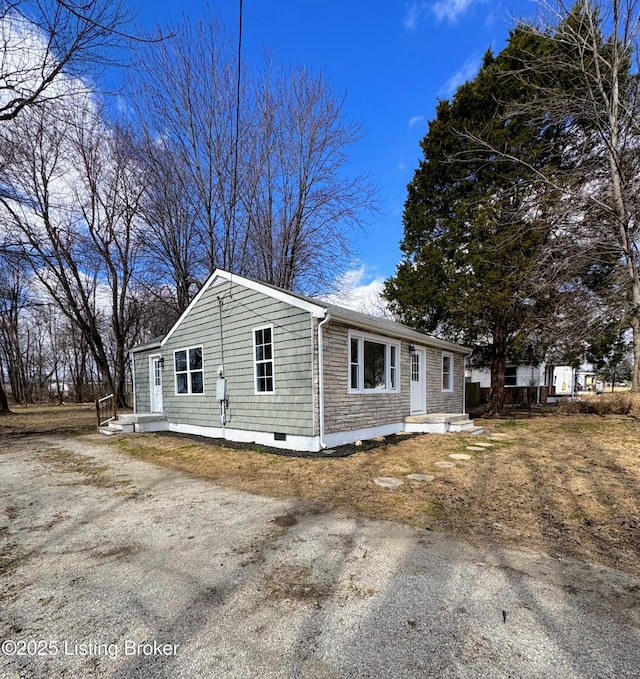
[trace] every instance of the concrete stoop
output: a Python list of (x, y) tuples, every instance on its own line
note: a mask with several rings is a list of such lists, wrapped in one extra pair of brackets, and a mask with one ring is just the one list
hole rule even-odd
[(160, 413), (147, 413), (133, 414), (129, 413), (120, 415), (114, 420), (109, 421), (107, 425), (100, 428), (100, 433), (109, 436), (123, 433), (168, 431), (168, 424), (167, 415)]
[(473, 435), (479, 435), (484, 433), (484, 429), (480, 427), (476, 427), (473, 421), (469, 419), (467, 414), (431, 413), (433, 414), (425, 414), (409, 416), (405, 418), (405, 431), (412, 433), (456, 433), (461, 432)]

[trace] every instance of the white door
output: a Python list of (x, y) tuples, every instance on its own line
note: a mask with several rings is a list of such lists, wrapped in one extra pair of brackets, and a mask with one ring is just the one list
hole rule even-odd
[(410, 415), (426, 413), (426, 396), (425, 361), (425, 349), (416, 347), (413, 353), (410, 354), (411, 359), (410, 404)]
[(150, 359), (150, 408), (151, 412), (163, 412), (162, 383), (162, 362), (160, 356), (152, 356)]

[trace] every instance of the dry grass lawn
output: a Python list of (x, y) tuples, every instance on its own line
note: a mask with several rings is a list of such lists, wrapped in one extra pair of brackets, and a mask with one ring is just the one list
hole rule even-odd
[[(301, 458), (255, 450), (240, 450), (205, 439), (150, 434), (105, 438), (104, 445), (115, 445), (128, 454), (171, 467), (244, 491), (280, 497), (296, 497), (363, 516), (392, 519), (451, 534), (472, 543), (539, 549), (553, 555), (570, 555), (640, 574), (640, 420), (632, 416), (569, 414), (552, 413), (542, 416), (480, 422), (488, 431), (507, 435), (502, 439), (456, 435), (427, 435), (409, 439), (395, 437), (396, 443), (340, 458)], [(14, 415), (0, 417), (0, 435), (57, 434), (91, 430), (94, 417), (90, 407), (15, 409)], [(373, 484), (374, 477), (393, 476), (404, 478), (405, 484), (392, 492)], [(473, 457), (448, 469), (436, 467), (436, 461), (450, 461), (449, 454), (465, 452)], [(429, 473), (436, 478), (431, 482), (410, 482), (405, 476), (411, 473)], [(465, 449), (480, 440), (495, 444), (482, 452)]]
[(5, 415), (0, 415), (0, 438), (15, 437), (32, 435), (61, 434), (73, 434), (86, 433), (95, 429), (96, 425), (95, 405), (91, 403), (86, 404), (44, 405), (29, 406), (11, 405), (11, 414)]
[[(629, 417), (555, 414), (527, 419), (483, 422), (487, 430), (508, 435), (501, 440), (457, 435), (425, 435), (368, 451), (358, 452), (348, 458), (304, 459), (257, 451), (236, 450), (195, 439), (149, 434), (117, 439), (122, 451), (245, 491), (279, 497), (296, 497), (371, 517), (393, 519), (455, 535), (470, 542), (539, 549), (551, 554), (574, 556), (640, 574), (640, 421)], [(372, 483), (377, 476), (397, 476), (406, 482), (399, 489), (388, 491)], [(472, 460), (459, 462), (452, 468), (438, 468), (435, 461), (450, 461), (449, 453), (470, 453)], [(405, 475), (413, 473), (430, 473), (436, 478), (431, 482), (410, 482)], [(495, 444), (484, 452), (466, 450), (480, 439)]]

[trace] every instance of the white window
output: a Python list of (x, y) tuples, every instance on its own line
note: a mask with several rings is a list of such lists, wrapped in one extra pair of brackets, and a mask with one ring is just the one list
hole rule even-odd
[(446, 352), (442, 352), (442, 391), (447, 392), (453, 392), (453, 354)]
[(359, 389), (360, 380), (359, 345), (359, 339), (352, 337), (350, 339), (350, 388), (355, 390)]
[(416, 353), (411, 353), (411, 382), (420, 382), (421, 378), (420, 375), (420, 356)]
[(398, 377), (398, 358), (399, 352), (397, 346), (393, 344), (389, 345), (390, 355), (390, 390), (395, 391), (399, 388)]
[(399, 391), (399, 367), (400, 345), (380, 337), (349, 332), (349, 391), (361, 393), (394, 392)]
[(202, 347), (193, 347), (174, 352), (174, 362), (175, 384), (176, 394), (204, 394), (203, 366), (203, 354)]
[(154, 381), (154, 385), (158, 387), (162, 387), (162, 365), (159, 359), (153, 361)]
[(273, 394), (275, 390), (274, 388), (273, 325), (253, 329), (254, 345), (254, 361), (255, 383), (255, 392), (258, 394)]

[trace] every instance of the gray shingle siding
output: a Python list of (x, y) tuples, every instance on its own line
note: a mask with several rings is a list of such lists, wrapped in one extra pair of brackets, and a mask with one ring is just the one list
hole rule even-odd
[[(323, 357), (324, 367), (324, 384), (325, 432), (329, 434), (402, 422), (409, 413), (410, 386), (409, 381), (410, 375), (407, 367), (409, 359), (408, 344), (401, 342), (400, 377), (400, 392), (393, 393), (350, 394), (348, 390), (348, 330), (347, 326), (335, 323), (330, 323), (324, 327)], [(392, 341), (399, 341), (392, 337), (386, 337)]]
[(153, 353), (158, 354), (158, 349), (154, 352), (150, 351), (144, 352), (134, 353), (133, 356), (135, 375), (136, 407), (136, 411), (139, 413), (149, 412), (151, 407), (150, 400), (150, 369), (149, 358)]
[[(164, 376), (164, 410), (171, 422), (206, 427), (220, 427), (220, 404), (216, 397), (217, 367), (224, 362), (228, 387), (229, 407), (226, 426), (232, 429), (286, 433), (292, 435), (314, 435), (314, 424), (312, 324), (309, 313), (239, 285), (226, 283), (208, 289), (163, 346), (161, 354), (165, 357)], [(204, 394), (180, 395), (175, 393), (174, 351), (196, 346), (203, 346)], [(275, 394), (255, 394), (253, 328), (273, 325), (274, 373)], [(222, 336), (220, 322), (219, 299), (222, 299)]]
[[(369, 428), (402, 422), (410, 412), (410, 364), (409, 343), (402, 341), (400, 356), (400, 393), (350, 394), (348, 390), (348, 326), (331, 322), (324, 330), (324, 346), (325, 430), (327, 434), (365, 428)], [(426, 413), (462, 413), (464, 369), (464, 354), (453, 353), (454, 372), (454, 388), (452, 392), (442, 392), (442, 350), (426, 347)], [(391, 341), (400, 341), (392, 337), (379, 335)]]
[(426, 392), (426, 413), (461, 413), (463, 408), (464, 354), (453, 353), (453, 392), (442, 392), (442, 351), (427, 347), (426, 352), (426, 375), (427, 379)]

